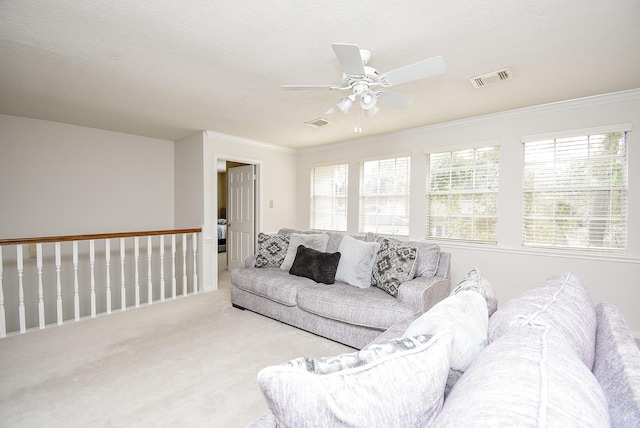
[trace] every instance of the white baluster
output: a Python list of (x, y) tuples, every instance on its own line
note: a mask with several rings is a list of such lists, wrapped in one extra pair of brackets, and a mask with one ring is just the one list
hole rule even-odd
[(19, 319), (20, 333), (24, 333), (26, 330), (26, 323), (25, 310), (24, 299), (23, 276), (23, 249), (22, 245), (17, 245), (17, 265), (18, 281)]
[(91, 316), (93, 319), (96, 315), (96, 304), (95, 281), (95, 244), (94, 240), (90, 240), (89, 243), (90, 255), (89, 253), (90, 271), (90, 290), (91, 312)]
[(188, 291), (187, 274), (187, 265), (186, 261), (187, 249), (187, 234), (183, 232), (182, 237), (182, 259), (183, 265), (182, 269), (183, 277), (182, 275), (183, 289), (183, 296), (186, 296)]
[(160, 301), (163, 302), (165, 301), (165, 285), (164, 264), (164, 254), (165, 250), (164, 245), (164, 235), (160, 235), (160, 291)]
[(42, 244), (37, 242), (36, 247), (36, 261), (38, 281), (38, 310), (39, 328), (44, 330), (45, 326), (44, 296), (43, 293), (42, 272), (43, 268), (42, 255)]
[(78, 241), (73, 241), (73, 258), (74, 280), (74, 317), (75, 321), (79, 321), (80, 317), (79, 287), (78, 274)]
[(3, 263), (2, 250), (2, 246), (0, 246), (0, 338), (6, 337), (6, 318), (4, 302), (3, 283)]
[(110, 239), (106, 237), (105, 244), (105, 257), (106, 279), (105, 289), (106, 297), (106, 310), (107, 314), (111, 314), (112, 311), (111, 292), (110, 264), (111, 255), (110, 252)]
[(63, 313), (61, 283), (61, 245), (59, 241), (54, 244), (55, 250), (56, 279), (56, 304), (57, 324), (62, 326), (63, 322)]
[(192, 236), (193, 254), (193, 294), (197, 294), (198, 290), (197, 266), (197, 234), (193, 232)]
[(125, 267), (125, 258), (126, 254), (125, 247), (125, 238), (120, 238), (120, 271), (121, 293), (121, 309), (122, 311), (126, 310), (126, 300)]
[(135, 273), (134, 278), (135, 300), (135, 306), (136, 308), (140, 306), (140, 300), (139, 277), (139, 237), (136, 236), (134, 239), (134, 255)]
[(171, 254), (172, 252), (172, 298), (175, 299), (176, 297), (177, 280), (176, 279), (176, 237), (175, 233), (172, 237)]
[(147, 286), (148, 300), (148, 304), (153, 304), (152, 276), (152, 237), (148, 235), (147, 240)]

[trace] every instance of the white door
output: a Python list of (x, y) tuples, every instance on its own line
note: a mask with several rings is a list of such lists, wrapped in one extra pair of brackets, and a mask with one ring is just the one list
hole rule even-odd
[(228, 227), (227, 238), (228, 270), (244, 266), (244, 261), (246, 257), (254, 253), (255, 231), (255, 165), (245, 165), (245, 166), (229, 168), (227, 176), (228, 184), (228, 196), (227, 219)]

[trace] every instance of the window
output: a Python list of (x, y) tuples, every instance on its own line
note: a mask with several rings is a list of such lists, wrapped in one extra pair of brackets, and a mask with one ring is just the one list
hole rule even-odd
[(523, 245), (579, 249), (624, 250), (626, 245), (627, 173), (626, 133), (622, 131), (605, 132), (596, 130), (587, 134), (553, 137), (524, 138), (523, 227)]
[(362, 162), (361, 166), (360, 189), (360, 219), (359, 228), (361, 233), (370, 232), (391, 235), (409, 235), (409, 199), (410, 177), (410, 157), (395, 158)]
[(311, 225), (311, 229), (347, 231), (347, 199), (348, 165), (346, 164), (316, 167), (311, 170)]
[(490, 243), (497, 243), (497, 209), (499, 162), (499, 145), (486, 147), (465, 149), (428, 154), (427, 161), (429, 171), (427, 175), (427, 237)]

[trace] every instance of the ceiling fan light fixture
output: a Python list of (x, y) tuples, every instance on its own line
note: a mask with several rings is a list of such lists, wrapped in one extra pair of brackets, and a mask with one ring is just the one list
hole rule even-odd
[(369, 110), (375, 107), (375, 106), (377, 102), (377, 98), (376, 94), (372, 91), (370, 90), (366, 90), (360, 94), (360, 101), (361, 107), (365, 110)]
[(367, 117), (371, 117), (378, 113), (379, 109), (377, 106), (373, 106), (370, 108), (365, 110), (365, 116)]
[(336, 106), (338, 110), (345, 114), (347, 114), (352, 106), (355, 100), (355, 96), (353, 94), (348, 96), (341, 99)]

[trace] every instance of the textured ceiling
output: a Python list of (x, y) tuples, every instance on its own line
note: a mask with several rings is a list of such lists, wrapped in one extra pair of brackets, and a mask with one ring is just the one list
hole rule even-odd
[[(640, 88), (640, 4), (639, 0), (437, 1), (411, 0), (319, 0), (304, 2), (297, 0), (262, 1), (128, 0), (95, 1), (65, 0), (0, 0), (0, 113), (55, 121), (173, 140), (205, 129), (289, 147), (301, 148), (522, 107), (630, 89)], [(384, 72), (441, 54), (448, 66), (445, 74), (394, 87), (393, 91), (413, 98), (416, 102), (403, 111), (382, 105), (377, 116), (362, 119), (363, 134), (352, 131), (358, 108), (348, 115), (323, 113), (345, 93), (333, 91), (283, 91), (281, 84), (340, 84), (341, 70), (330, 43), (353, 43), (373, 51), (370, 65)], [(507, 67), (511, 67), (515, 79), (475, 90), (467, 79)], [(333, 124), (314, 129), (302, 123), (322, 116)]]

